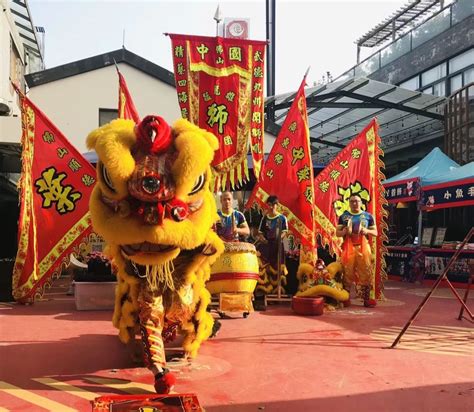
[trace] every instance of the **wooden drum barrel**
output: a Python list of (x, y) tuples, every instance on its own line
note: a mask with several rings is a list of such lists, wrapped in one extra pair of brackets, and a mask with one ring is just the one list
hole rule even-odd
[(211, 294), (241, 292), (253, 293), (259, 278), (259, 269), (255, 246), (252, 244), (244, 242), (225, 242), (225, 251), (211, 267), (211, 271), (210, 280), (205, 285)]

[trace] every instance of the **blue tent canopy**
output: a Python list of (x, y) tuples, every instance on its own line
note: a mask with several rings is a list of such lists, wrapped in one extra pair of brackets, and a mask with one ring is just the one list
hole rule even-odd
[(423, 186), (435, 185), (436, 184), (451, 182), (467, 179), (474, 179), (474, 161), (460, 167), (452, 169), (448, 172), (438, 174), (425, 179), (423, 182)]
[(422, 186), (426, 185), (428, 181), (432, 182), (434, 178), (440, 179), (439, 182), (442, 182), (442, 177), (454, 171), (459, 168), (459, 164), (451, 159), (438, 148), (434, 148), (430, 153), (413, 166), (406, 170), (384, 181), (383, 184), (393, 183), (410, 179), (419, 179)]

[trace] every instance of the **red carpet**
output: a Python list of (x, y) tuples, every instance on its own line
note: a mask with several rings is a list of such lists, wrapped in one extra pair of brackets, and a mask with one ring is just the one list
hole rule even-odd
[[(473, 348), (474, 344), (472, 322), (456, 320), (460, 306), (447, 288), (438, 290), (408, 332), (397, 349), (387, 349), (426, 293), (428, 288), (388, 281), (385, 293), (388, 299), (374, 309), (365, 309), (360, 304), (316, 317), (296, 316), (288, 306), (272, 306), (265, 312), (253, 312), (247, 319), (231, 314), (232, 319), (224, 319), (218, 336), (204, 344), (197, 358), (192, 363), (177, 358), (168, 363), (177, 376), (176, 390), (181, 393), (196, 393), (200, 403), (207, 411), (335, 411), (473, 411), (474, 386)], [(29, 306), (0, 303), (0, 411), (91, 411), (91, 399), (104, 395), (139, 394), (152, 392), (152, 376), (147, 370), (132, 363), (124, 346), (119, 342), (111, 322), (111, 312), (76, 312), (73, 298), (65, 296), (65, 288), (60, 285), (52, 290), (48, 300)], [(168, 352), (170, 357), (180, 352), (172, 347)]]

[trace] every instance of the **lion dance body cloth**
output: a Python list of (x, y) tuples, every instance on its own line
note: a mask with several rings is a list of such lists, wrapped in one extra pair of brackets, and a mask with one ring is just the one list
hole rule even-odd
[(214, 135), (199, 128), (184, 120), (178, 120), (172, 129), (159, 116), (147, 116), (137, 125), (131, 120), (118, 119), (92, 132), (87, 139), (88, 147), (98, 153), (97, 175), (99, 180), (90, 199), (90, 209), (94, 229), (107, 241), (107, 251), (117, 267), (117, 285), (113, 325), (119, 329), (119, 338), (125, 343), (133, 341), (137, 333), (141, 335), (146, 366), (154, 373), (156, 392), (170, 392), (175, 378), (165, 368), (164, 341), (179, 331), (184, 335), (183, 348), (188, 356), (194, 357), (203, 341), (212, 334), (214, 320), (206, 310), (211, 296), (204, 286), (210, 275), (210, 266), (224, 250), (223, 243), (212, 230), (217, 214), (214, 198), (209, 189), (210, 167), (218, 142)]

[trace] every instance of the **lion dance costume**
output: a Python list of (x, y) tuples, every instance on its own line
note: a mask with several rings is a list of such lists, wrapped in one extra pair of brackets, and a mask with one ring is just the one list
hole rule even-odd
[(155, 388), (158, 393), (169, 393), (176, 379), (165, 367), (164, 337), (178, 328), (184, 336), (183, 347), (187, 356), (194, 357), (203, 341), (212, 334), (214, 320), (206, 310), (211, 296), (204, 286), (210, 275), (210, 266), (223, 250), (223, 243), (211, 229), (217, 218), (215, 202), (209, 189), (210, 165), (218, 145), (216, 137), (184, 120), (177, 121), (172, 129), (159, 116), (147, 116), (137, 125), (131, 120), (118, 119), (92, 132), (87, 139), (88, 147), (98, 153), (98, 182), (91, 196), (90, 209), (94, 230), (104, 238), (107, 244), (107, 252), (117, 267), (117, 285), (113, 324), (118, 328), (121, 341), (127, 343), (135, 339), (136, 334), (141, 333), (145, 364), (155, 375)]

